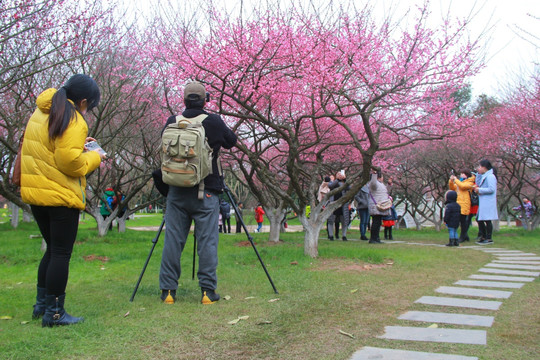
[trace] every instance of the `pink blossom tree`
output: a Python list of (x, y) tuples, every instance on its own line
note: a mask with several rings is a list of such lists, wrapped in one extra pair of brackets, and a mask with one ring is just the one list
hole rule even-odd
[[(374, 164), (384, 167), (380, 154), (398, 147), (408, 146), (416, 142), (438, 139), (467, 125), (452, 112), (454, 101), (450, 94), (463, 86), (463, 81), (479, 69), (474, 60), (476, 44), (466, 38), (467, 21), (447, 22), (434, 30), (427, 25), (428, 8), (419, 9), (411, 28), (388, 19), (378, 24), (368, 9), (353, 12), (330, 8), (325, 15), (304, 11), (298, 6), (292, 5), (285, 9), (272, 8), (261, 10), (253, 9), (249, 18), (229, 17), (224, 12), (209, 8), (206, 24), (181, 21), (160, 24), (149, 43), (149, 55), (158, 55), (163, 64), (161, 71), (173, 87), (178, 88), (189, 79), (196, 79), (205, 83), (217, 99), (215, 110), (224, 115), (240, 137), (237, 149), (243, 154), (237, 158), (243, 162), (249, 161), (249, 177), (255, 177), (272, 197), (281, 200), (298, 214), (305, 231), (305, 254), (315, 257), (318, 253), (317, 246), (320, 230), (331, 213), (349, 200), (369, 180), (369, 173)], [(338, 201), (317, 203), (316, 193), (323, 175), (341, 169), (336, 166), (340, 161), (349, 165), (348, 182), (351, 190)], [(304, 211), (307, 205), (311, 205), (311, 216), (307, 218)], [(340, 188), (333, 191), (330, 196), (344, 189)]]

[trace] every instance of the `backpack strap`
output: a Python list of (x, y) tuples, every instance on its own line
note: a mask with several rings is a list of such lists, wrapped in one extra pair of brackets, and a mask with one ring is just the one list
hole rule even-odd
[(181, 115), (176, 116), (176, 124), (181, 128), (195, 127), (199, 127), (202, 126), (202, 122), (209, 116), (206, 114), (201, 114), (193, 118), (187, 118)]

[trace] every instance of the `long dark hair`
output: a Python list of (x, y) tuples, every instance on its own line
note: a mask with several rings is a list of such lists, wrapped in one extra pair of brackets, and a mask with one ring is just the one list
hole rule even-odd
[[(100, 91), (98, 85), (92, 78), (87, 75), (81, 74), (76, 74), (69, 79), (53, 96), (49, 117), (49, 124), (48, 129), (50, 138), (54, 139), (62, 135), (67, 128), (71, 119), (75, 117), (76, 106), (81, 100), (86, 99), (88, 111), (97, 106), (100, 100)], [(74, 101), (75, 106), (68, 100)]]
[(479, 163), (480, 166), (484, 167), (488, 170), (491, 170), (493, 167), (490, 161), (486, 159), (482, 159)]

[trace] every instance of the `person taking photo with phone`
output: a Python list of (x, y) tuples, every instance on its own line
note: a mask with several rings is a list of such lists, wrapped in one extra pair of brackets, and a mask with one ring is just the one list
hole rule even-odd
[(86, 175), (98, 167), (105, 156), (95, 151), (86, 151), (85, 143), (96, 140), (88, 137), (88, 127), (84, 117), (87, 112), (98, 105), (100, 98), (100, 91), (95, 81), (87, 75), (78, 74), (73, 76), (58, 90), (51, 88), (44, 91), (38, 96), (36, 102), (37, 108), (29, 120), (23, 140), (21, 164), (21, 198), (29, 205), (47, 246), (38, 268), (36, 305), (34, 305), (33, 318), (42, 317), (42, 326), (69, 325), (83, 321), (83, 318), (70, 316), (64, 308), (70, 260), (77, 233), (80, 211), (86, 208)]

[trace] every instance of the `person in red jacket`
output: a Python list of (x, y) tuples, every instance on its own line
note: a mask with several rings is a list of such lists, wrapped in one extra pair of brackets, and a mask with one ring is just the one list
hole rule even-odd
[(263, 209), (261, 204), (259, 203), (256, 208), (255, 211), (255, 219), (258, 224), (258, 226), (256, 230), (258, 232), (260, 232), (264, 220), (264, 216), (265, 212)]

